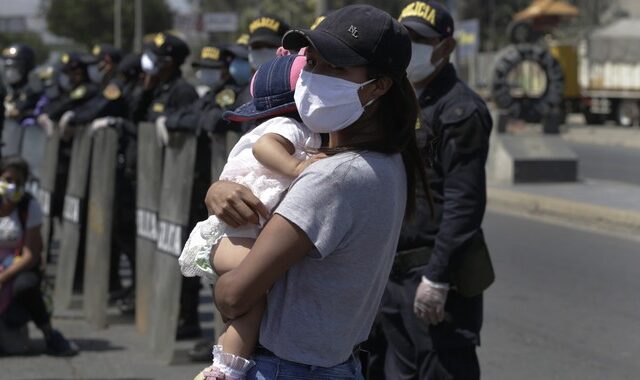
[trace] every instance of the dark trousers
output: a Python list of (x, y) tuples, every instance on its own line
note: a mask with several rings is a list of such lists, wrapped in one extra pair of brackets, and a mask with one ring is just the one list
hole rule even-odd
[(420, 281), (422, 272), (418, 267), (401, 278), (393, 278), (389, 281), (382, 300), (381, 308), (369, 340), (365, 343), (364, 349), (370, 352), (367, 369), (368, 379), (409, 380), (474, 380), (480, 379), (480, 372), (476, 349), (479, 339), (482, 309), (482, 297), (463, 298), (453, 291), (449, 293), (446, 308), (447, 320), (434, 327), (427, 324), (415, 316), (413, 305), (416, 289)]
[(14, 277), (13, 286), (12, 303), (20, 307), (27, 312), (31, 320), (40, 328), (50, 324), (50, 317), (47, 311), (46, 307), (40, 287), (41, 279), (40, 275), (32, 271), (26, 271), (20, 273)]

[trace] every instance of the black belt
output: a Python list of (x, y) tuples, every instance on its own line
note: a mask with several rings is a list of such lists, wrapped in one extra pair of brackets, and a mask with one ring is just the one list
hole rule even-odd
[[(275, 354), (263, 346), (259, 344), (258, 344), (254, 350), (254, 355), (258, 356), (259, 355), (264, 356), (277, 357)], [(355, 346), (354, 345), (353, 354), (357, 356), (359, 352), (361, 349), (361, 345), (359, 344)]]
[(403, 276), (413, 268), (420, 266), (427, 265), (431, 256), (431, 248), (427, 247), (420, 247), (412, 249), (398, 252), (395, 257), (390, 276), (394, 278)]

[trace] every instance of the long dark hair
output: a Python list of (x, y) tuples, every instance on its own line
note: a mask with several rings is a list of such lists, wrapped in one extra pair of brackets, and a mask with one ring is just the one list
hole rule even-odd
[[(405, 211), (405, 217), (410, 220), (416, 208), (416, 190), (418, 185), (422, 185), (426, 194), (433, 218), (433, 202), (423, 158), (418, 147), (415, 133), (417, 123), (419, 108), (415, 92), (407, 76), (403, 74), (402, 78), (395, 78), (391, 87), (378, 101), (378, 107), (375, 118), (383, 129), (379, 137), (366, 142), (337, 148), (321, 148), (320, 151), (329, 155), (346, 151), (362, 151), (366, 150), (389, 154), (401, 153), (407, 177), (407, 201)], [(385, 74), (373, 68), (368, 68), (368, 74), (371, 79), (384, 77)]]

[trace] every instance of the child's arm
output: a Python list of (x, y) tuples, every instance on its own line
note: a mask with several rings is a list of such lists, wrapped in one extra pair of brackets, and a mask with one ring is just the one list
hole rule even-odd
[(313, 158), (306, 160), (298, 160), (291, 155), (295, 152), (295, 147), (290, 141), (280, 135), (273, 133), (267, 133), (259, 138), (253, 146), (252, 153), (260, 163), (266, 167), (280, 174), (295, 178), (309, 165), (317, 160)]

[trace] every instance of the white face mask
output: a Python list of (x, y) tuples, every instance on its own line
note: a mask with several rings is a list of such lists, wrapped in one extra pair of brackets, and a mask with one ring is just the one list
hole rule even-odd
[(5, 68), (5, 74), (4, 72), (5, 79), (8, 84), (14, 84), (18, 83), (22, 80), (22, 76), (21, 71), (16, 67), (10, 66)]
[(364, 108), (372, 103), (376, 99), (373, 99), (363, 106), (358, 95), (359, 89), (376, 80), (372, 79), (363, 83), (356, 83), (338, 78), (312, 73), (303, 69), (297, 82), (294, 97), (299, 114), (304, 124), (312, 131), (316, 133), (329, 133), (341, 130), (349, 126), (358, 120), (364, 112)]
[(203, 68), (196, 71), (195, 75), (198, 80), (200, 84), (210, 87), (212, 87), (220, 82), (222, 70), (220, 69)]
[(263, 48), (261, 49), (249, 49), (248, 59), (251, 66), (255, 71), (263, 64), (267, 62), (276, 57), (276, 49), (270, 48)]
[(424, 44), (412, 43), (412, 57), (407, 69), (407, 76), (411, 83), (416, 84), (430, 76), (444, 60), (444, 58), (439, 59), (436, 63), (432, 63), (432, 57), (433, 53), (442, 43), (435, 46)]
[(150, 53), (146, 52), (142, 54), (141, 61), (141, 67), (143, 71), (147, 74), (154, 74), (156, 71), (156, 61), (157, 59), (153, 53)]

